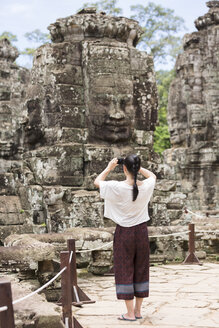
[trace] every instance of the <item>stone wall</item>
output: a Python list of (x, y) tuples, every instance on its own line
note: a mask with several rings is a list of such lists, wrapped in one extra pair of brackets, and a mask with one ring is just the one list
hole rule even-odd
[(20, 212), (23, 206), (22, 201), (18, 194), (19, 185), (22, 183), (22, 179), (21, 175), (23, 165), (22, 161), (23, 147), (23, 134), (22, 132), (26, 117), (26, 111), (23, 105), (26, 95), (26, 90), (29, 79), (29, 71), (16, 65), (14, 62), (18, 56), (18, 50), (9, 43), (8, 39), (0, 40), (0, 227), (0, 240), (3, 241), (5, 237), (12, 232), (16, 232), (21, 231), (27, 217), (25, 213)]
[(184, 36), (183, 43), (183, 53), (178, 56), (175, 67), (176, 76), (170, 88), (168, 106), (168, 121), (171, 138), (172, 148), (165, 151), (164, 154), (166, 166), (165, 173), (173, 179), (180, 180), (182, 185), (181, 190), (187, 194), (186, 205), (194, 210), (218, 210), (219, 205), (218, 201), (219, 197), (218, 191), (219, 165), (218, 139), (219, 135), (218, 120), (219, 106), (219, 34), (219, 1), (210, 1), (206, 3), (209, 8), (209, 12), (195, 20), (195, 25), (198, 31)]

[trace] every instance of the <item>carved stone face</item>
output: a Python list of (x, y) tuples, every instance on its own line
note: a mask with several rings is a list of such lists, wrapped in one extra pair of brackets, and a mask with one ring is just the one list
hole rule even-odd
[(120, 48), (115, 46), (110, 45), (108, 46), (94, 43), (88, 46), (90, 57), (88, 57), (87, 71), (87, 75), (89, 95), (87, 106), (89, 110), (89, 114), (88, 126), (90, 139), (92, 140), (96, 139), (111, 142), (118, 142), (128, 140), (132, 134), (133, 125), (135, 114), (133, 103), (133, 84), (132, 77), (130, 73), (130, 60), (128, 55), (129, 53), (127, 47)]
[(92, 136), (102, 140), (110, 141), (114, 142), (119, 141), (123, 141), (129, 139), (131, 135), (132, 126), (131, 126), (134, 116), (134, 109), (132, 103), (133, 97), (130, 95), (121, 95), (117, 96), (112, 94), (108, 95), (100, 94), (93, 97), (91, 101), (91, 108), (90, 120), (91, 124), (90, 128), (90, 132)]
[(187, 123), (186, 109), (184, 106), (180, 106), (176, 108), (176, 113), (173, 113), (176, 115), (170, 116), (172, 117), (168, 120), (169, 126), (170, 138), (172, 146), (173, 145), (179, 145), (185, 142), (186, 139)]
[[(132, 81), (123, 79), (125, 80), (116, 81), (117, 86), (110, 89), (105, 93), (99, 88), (95, 89), (91, 88), (91, 94), (89, 112), (90, 117), (89, 126), (90, 136), (101, 140), (105, 140), (109, 142), (115, 142), (128, 140), (131, 136), (134, 117), (133, 97), (132, 86)], [(112, 82), (113, 77), (104, 78), (107, 83), (107, 79)]]
[(182, 86), (179, 79), (175, 79), (174, 83), (172, 83), (172, 84), (169, 91), (168, 110), (168, 121), (170, 136), (171, 144), (174, 146), (181, 145), (185, 143), (186, 141), (186, 136), (188, 124), (187, 121), (187, 106), (186, 101), (184, 95), (184, 90), (182, 90)]

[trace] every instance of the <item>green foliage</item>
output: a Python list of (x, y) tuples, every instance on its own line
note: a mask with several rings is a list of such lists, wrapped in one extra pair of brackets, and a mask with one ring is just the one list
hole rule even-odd
[(27, 40), (32, 42), (35, 43), (43, 44), (49, 41), (50, 39), (50, 35), (46, 33), (41, 32), (39, 29), (38, 29), (34, 30), (35, 31), (25, 33), (24, 35)]
[(147, 6), (137, 5), (131, 6), (131, 10), (136, 13), (130, 17), (137, 20), (142, 27), (144, 31), (139, 44), (141, 48), (145, 50), (154, 56), (155, 61), (163, 62), (167, 61), (167, 57), (174, 59), (179, 52), (181, 48), (181, 38), (174, 35), (184, 28), (185, 30), (183, 18), (174, 15), (174, 10), (162, 7), (161, 5), (157, 5), (150, 1)]
[(36, 50), (36, 48), (25, 48), (25, 50), (21, 51), (21, 54), (31, 56), (29, 57), (33, 57), (34, 54)]
[(170, 148), (171, 147), (169, 131), (168, 130), (167, 118), (167, 114), (168, 94), (170, 85), (174, 77), (174, 70), (169, 71), (165, 71), (161, 70), (156, 73), (159, 101), (158, 118), (159, 122), (159, 126), (156, 127), (154, 134), (154, 151), (160, 154), (166, 149)]
[[(25, 33), (24, 35), (27, 40), (35, 44), (43, 44), (49, 41), (50, 39), (50, 35), (46, 33), (41, 32), (39, 29), (33, 30), (35, 31)], [(27, 47), (29, 48), (25, 48), (22, 52), (21, 50), (21, 54), (27, 55), (31, 57), (33, 57), (34, 54), (36, 50), (36, 47), (31, 48)]]
[(10, 32), (6, 31), (4, 31), (0, 36), (0, 40), (4, 39), (8, 39), (11, 43), (18, 41), (17, 38), (17, 36)]
[(85, 3), (82, 8), (95, 7), (96, 7), (97, 11), (102, 11), (106, 12), (106, 14), (115, 16), (123, 14), (122, 13), (122, 9), (118, 7), (116, 7), (116, 4), (118, 0), (99, 0), (101, 1)]

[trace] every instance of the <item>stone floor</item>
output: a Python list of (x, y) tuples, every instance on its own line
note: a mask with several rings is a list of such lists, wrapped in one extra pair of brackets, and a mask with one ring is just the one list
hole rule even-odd
[(117, 317), (121, 314), (125, 313), (125, 307), (122, 301), (118, 301), (115, 296), (114, 277), (106, 277), (92, 276), (88, 279), (79, 278), (78, 284), (82, 289), (93, 300), (97, 303), (84, 305), (80, 308), (73, 307), (74, 315), (81, 324), (83, 328), (117, 328), (126, 326), (131, 327), (141, 326), (145, 328), (183, 328), (187, 327), (192, 328), (219, 328), (219, 264), (211, 263), (205, 263), (201, 266), (197, 265), (164, 265), (151, 267), (150, 290), (150, 297), (144, 300), (142, 313), (143, 319), (133, 322), (118, 321)]

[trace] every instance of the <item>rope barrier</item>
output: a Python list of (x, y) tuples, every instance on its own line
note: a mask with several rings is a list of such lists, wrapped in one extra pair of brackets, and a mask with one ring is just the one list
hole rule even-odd
[[(29, 294), (19, 299), (13, 301), (12, 304), (14, 305), (21, 302), (34, 295), (40, 292), (48, 286), (62, 274), (67, 268), (66, 265), (60, 272), (55, 275), (52, 279), (42, 286), (36, 290)], [(171, 236), (176, 236), (186, 234), (192, 231), (190, 230), (186, 230), (188, 231), (184, 231), (176, 233), (172, 233), (161, 235), (152, 235), (148, 237), (155, 238), (165, 238)], [(90, 250), (86, 250), (76, 251), (77, 253), (81, 253), (90, 252), (104, 248), (112, 244), (114, 242), (112, 241), (108, 242), (110, 243), (103, 244), (103, 245)], [(199, 230), (201, 231), (196, 231), (196, 233), (213, 233), (215, 234), (219, 233), (219, 230), (209, 230), (203, 231), (205, 230)], [(188, 209), (184, 210), (199, 217), (204, 218), (206, 217), (197, 214), (193, 212)], [(6, 311), (8, 308), (7, 306), (4, 306), (0, 307), (0, 312)], [(69, 258), (69, 263), (71, 263), (73, 255), (73, 251), (71, 251)], [(68, 322), (65, 323), (68, 325)], [(77, 302), (79, 301), (78, 299)]]
[[(186, 234), (190, 232), (190, 230), (186, 230), (188, 231), (177, 232), (179, 233), (173, 233), (161, 235), (151, 235), (148, 237), (153, 237), (157, 238), (164, 237), (164, 238), (166, 237), (179, 235)], [(107, 246), (112, 244), (114, 242), (112, 241), (108, 242), (110, 243), (103, 244), (103, 245), (93, 249), (87, 250), (76, 251), (76, 253), (81, 253), (90, 252), (101, 249)]]
[(13, 305), (23, 301), (28, 298), (38, 293), (48, 286), (57, 278), (65, 271), (67, 267), (64, 267), (60, 272), (49, 281), (45, 284), (33, 292), (19, 299), (13, 301), (12, 303)]
[(0, 312), (6, 311), (8, 308), (7, 306), (4, 306), (0, 307)]
[(67, 316), (65, 319), (65, 328), (69, 328), (69, 318)]
[[(173, 233), (161, 235), (150, 235), (149, 237), (159, 238), (164, 237), (175, 236), (189, 233), (191, 231), (189, 230), (180, 232), (176, 233)], [(103, 245), (96, 248), (90, 250), (86, 250), (76, 251), (76, 253), (81, 253), (90, 252), (101, 249), (107, 246), (112, 244), (114, 242), (112, 241), (108, 242), (110, 243), (104, 244)]]
[(178, 235), (186, 234), (190, 232), (190, 230), (186, 230), (188, 231), (185, 231), (177, 233), (173, 233), (161, 235), (150, 235), (149, 237), (159, 238), (164, 237), (165, 238), (166, 237)]
[(77, 253), (81, 253), (90, 252), (101, 249), (113, 243), (113, 241), (108, 242), (110, 243), (103, 244), (103, 245), (96, 248), (90, 250), (86, 250), (76, 251)]
[(69, 259), (69, 265), (71, 263), (73, 254), (73, 251), (71, 251)]
[(187, 208), (185, 208), (185, 213), (190, 213), (197, 217), (201, 218), (202, 219), (206, 219), (206, 217), (211, 218), (215, 218), (219, 219), (219, 217), (211, 216), (210, 217), (206, 211), (206, 215), (205, 216), (195, 213)]
[(206, 216), (203, 216), (193, 212), (190, 210), (186, 208), (185, 211), (186, 214), (187, 212), (192, 214), (200, 218), (202, 218), (206, 219)]
[(219, 230), (199, 230), (201, 231), (196, 231), (196, 233), (213, 233), (218, 234), (219, 232)]

